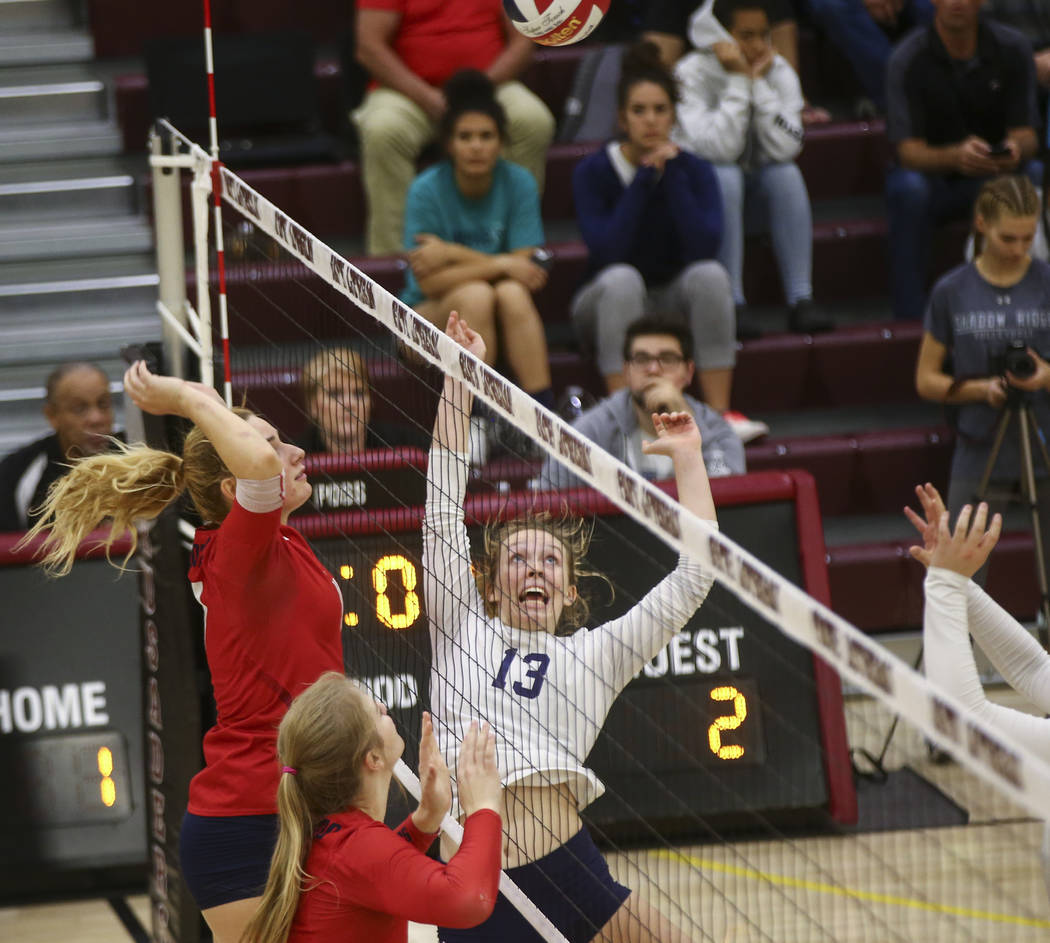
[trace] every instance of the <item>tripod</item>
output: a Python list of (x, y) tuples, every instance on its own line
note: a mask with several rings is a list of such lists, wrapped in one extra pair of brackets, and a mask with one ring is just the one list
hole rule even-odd
[(1031, 514), (1037, 577), (1040, 593), (1040, 610), (1042, 621), (1038, 628), (1040, 642), (1044, 648), (1048, 648), (1048, 629), (1050, 625), (1050, 591), (1046, 575), (1044, 539), (1040, 520), (1033, 462), (1032, 440), (1037, 441), (1044, 468), (1050, 473), (1050, 457), (1029, 403), (1021, 392), (1011, 389), (1008, 393), (1007, 401), (997, 422), (992, 448), (974, 497), (975, 503), (992, 499), (1013, 500), (1013, 493), (995, 493), (989, 491), (989, 482), (1009, 426), (1017, 419), (1021, 461), (1020, 482), (1022, 502), (1027, 503)]

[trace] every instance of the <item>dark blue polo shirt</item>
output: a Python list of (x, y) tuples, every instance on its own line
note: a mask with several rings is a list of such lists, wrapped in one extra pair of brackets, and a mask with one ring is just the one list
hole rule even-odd
[(1039, 126), (1036, 108), (1036, 84), (1032, 48), (1023, 34), (1009, 27), (983, 19), (979, 22), (977, 54), (969, 61), (951, 59), (933, 24), (911, 31), (893, 50), (887, 69), (888, 106), (887, 134), (894, 145), (906, 139), (923, 139), (930, 147), (955, 144), (974, 134), (994, 145), (1002, 141), (1008, 129)]

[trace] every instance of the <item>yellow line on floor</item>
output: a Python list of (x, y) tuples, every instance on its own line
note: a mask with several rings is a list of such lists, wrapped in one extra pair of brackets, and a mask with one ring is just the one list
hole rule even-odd
[(848, 887), (794, 878), (750, 868), (726, 864), (677, 852), (663, 851), (651, 852), (664, 858), (681, 860), (696, 868), (764, 881), (770, 884), (801, 889), (890, 905), (1027, 927), (1050, 928), (1050, 920), (1039, 919), (940, 904), (895, 895), (866, 891)]

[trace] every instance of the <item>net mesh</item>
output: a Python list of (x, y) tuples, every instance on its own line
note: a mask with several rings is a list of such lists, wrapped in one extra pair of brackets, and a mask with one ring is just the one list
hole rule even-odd
[[(507, 791), (507, 864), (560, 861), (519, 875), (523, 891), (541, 909), (595, 934), (617, 906), (615, 891), (582, 878), (596, 863), (575, 837), (577, 806), (615, 880), (632, 892), (627, 906), (636, 940), (1045, 940), (1050, 918), (1039, 853), (1050, 800), (1046, 767), (975, 722), (902, 663), (795, 589), (795, 583), (820, 592), (820, 561), (805, 558), (805, 486), (785, 475), (752, 476), (746, 489), (715, 482), (721, 529), (716, 534), (612, 458), (586, 449), (567, 427), (388, 297), (404, 279), (400, 264), (381, 260), (364, 276), (224, 169), (222, 210), (234, 399), (264, 414), (284, 437), (306, 447), (313, 498), (294, 518), (343, 591), (345, 666), (387, 704), (406, 739), (406, 765), (414, 769), (421, 711), (431, 710), (451, 768), (464, 722), (480, 717), (494, 724)], [(534, 638), (496, 625), (484, 573), (486, 527), (540, 513), (580, 517), (592, 540), (578, 584), (590, 607), (576, 632)], [(454, 397), (441, 416), (467, 435), (475, 461), (443, 450), (426, 459), (447, 373), (464, 378), (477, 404)], [(546, 493), (530, 487), (548, 454), (568, 462), (596, 487)], [(960, 762), (937, 765), (927, 749), (934, 735)], [(717, 580), (697, 611), (696, 567)], [(946, 706), (956, 711), (955, 734), (935, 721)], [(845, 698), (829, 662), (848, 678)]]

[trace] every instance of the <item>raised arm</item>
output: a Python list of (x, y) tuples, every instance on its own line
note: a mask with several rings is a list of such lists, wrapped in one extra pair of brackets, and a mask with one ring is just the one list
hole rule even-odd
[(155, 415), (177, 415), (192, 421), (213, 445), (228, 470), (236, 479), (257, 480), (267, 479), (281, 474), (282, 464), (274, 449), (261, 433), (227, 407), (217, 393), (209, 387), (177, 378), (160, 376), (151, 373), (143, 361), (136, 361), (125, 373), (124, 386), (132, 401), (145, 412)]
[[(428, 464), (426, 499), (423, 529), (424, 590), (432, 641), (441, 635), (453, 635), (468, 614), (482, 612), (482, 605), (472, 571), (469, 542), (463, 518), (463, 502), (469, 470), (468, 459), (470, 415), (473, 395), (461, 382), (447, 376), (437, 412)], [(480, 359), (485, 354), (484, 341), (452, 311), (446, 333)]]
[[(657, 585), (625, 615), (588, 634), (583, 643), (594, 648), (592, 664), (601, 664), (601, 678), (616, 691), (622, 689), (645, 663), (652, 658), (689, 619), (704, 601), (714, 581), (692, 558), (682, 555), (675, 569)], [(681, 505), (701, 518), (717, 524), (714, 502), (701, 452), (701, 436), (690, 413), (653, 414), (658, 436), (653, 442), (642, 442), (646, 453), (670, 455), (674, 464), (676, 482)]]
[(980, 682), (969, 641), (968, 586), (971, 577), (983, 564), (997, 541), (1002, 520), (998, 514), (986, 530), (987, 506), (981, 503), (974, 514), (969, 504), (959, 513), (954, 532), (949, 530), (947, 510), (941, 513), (936, 529), (928, 528), (924, 533), (924, 548), (913, 548), (912, 555), (930, 565), (925, 582), (926, 604), (924, 618), (924, 657), (926, 674), (932, 681), (957, 698), (977, 716), (1045, 759), (1050, 758), (1050, 721), (990, 702)]

